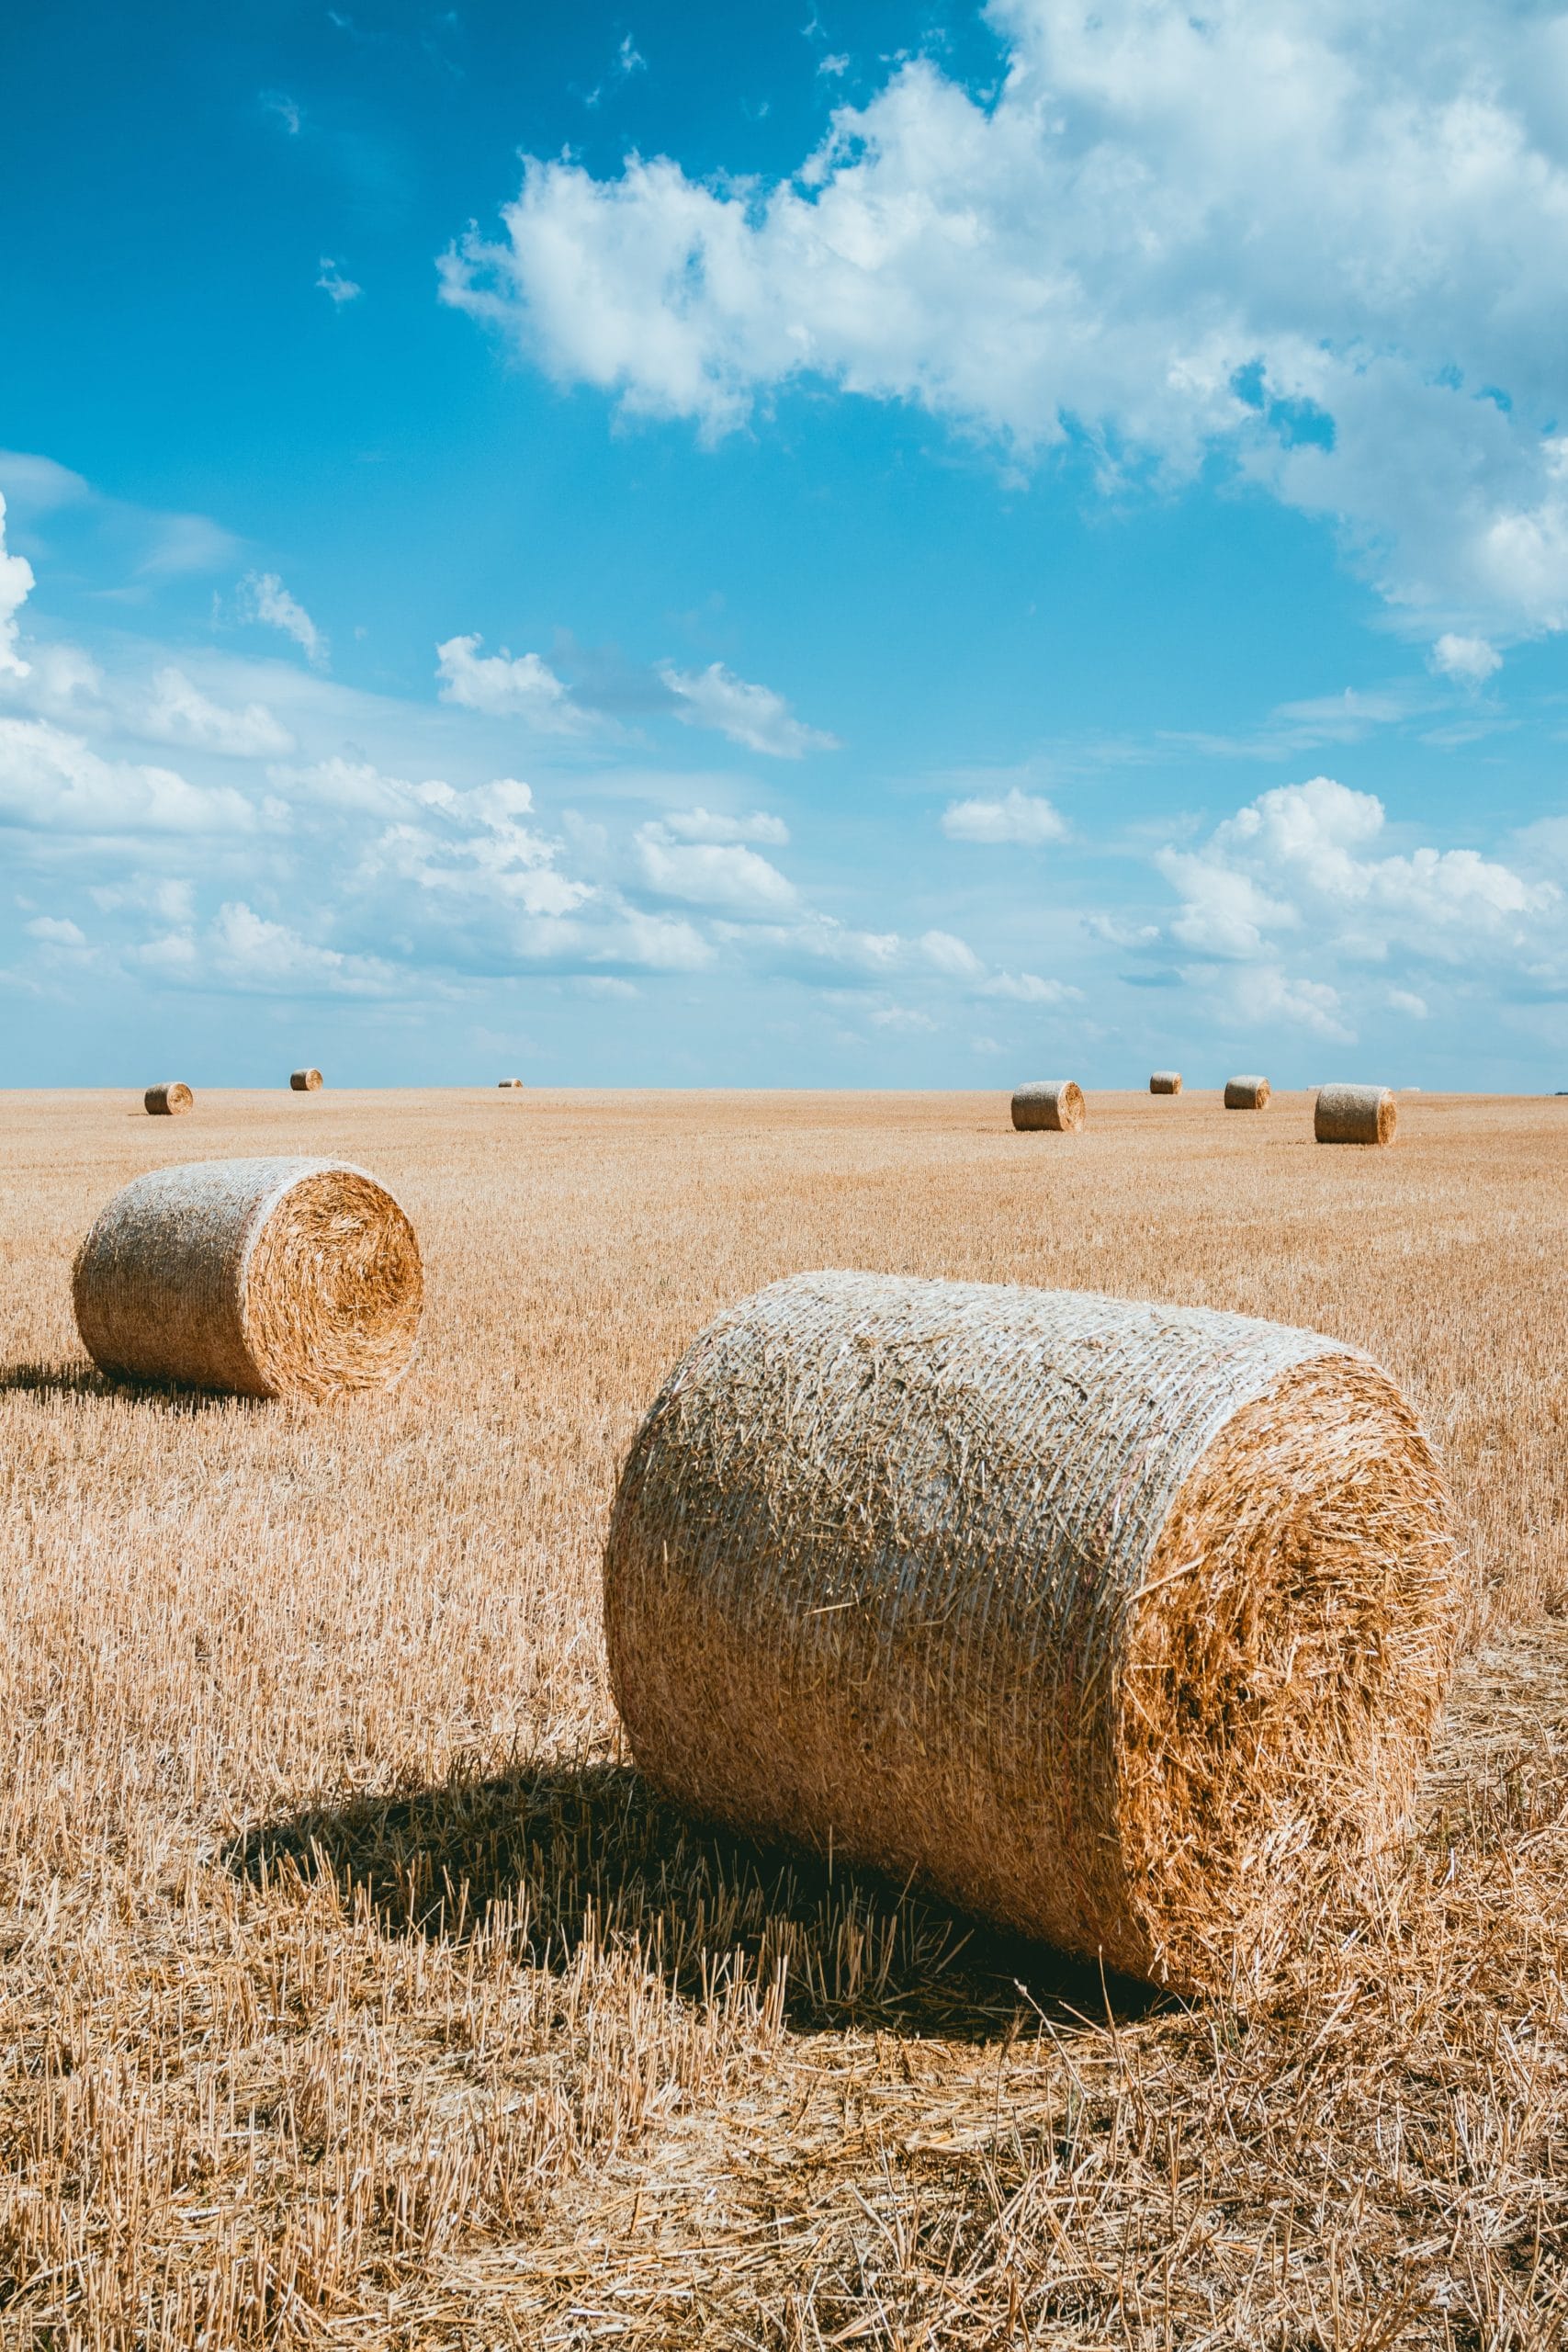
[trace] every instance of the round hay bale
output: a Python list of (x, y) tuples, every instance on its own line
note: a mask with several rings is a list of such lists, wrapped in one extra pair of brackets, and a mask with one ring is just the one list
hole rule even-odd
[(702, 1815), (752, 1833), (790, 1837), (926, 1885), (968, 1909), (1124, 1971), (1189, 1989), (1266, 1983), (1320, 1889), (1398, 1833), (1450, 1676), (1461, 1591), (1444, 1479), (1415, 1414), (1374, 1363), (1331, 1339), (1238, 1316), (1081, 1295), (827, 1271), (783, 1280), (725, 1314), (692, 1344), (642, 1423), (619, 1484), (604, 1561), (605, 1628), (613, 1688), (637, 1763), (660, 1790)]
[(519, 1078), (508, 1078), (498, 1081), (499, 1087), (503, 1090), (523, 1089), (525, 1082)]
[(1016, 1089), (1011, 1099), (1011, 1118), (1014, 1128), (1021, 1131), (1040, 1130), (1076, 1132), (1083, 1126), (1086, 1114), (1085, 1100), (1081, 1090), (1075, 1080), (1065, 1080), (1028, 1082)]
[(142, 1174), (108, 1202), (84, 1241), (73, 1269), (73, 1304), (81, 1339), (100, 1368), (113, 1377), (165, 1382), (249, 1396), (321, 1398), (342, 1390), (380, 1388), (402, 1374), (413, 1351), (423, 1305), (423, 1272), (417, 1238), (398, 1203), (371, 1175), (345, 1162), (293, 1158), (233, 1159), (179, 1165)]
[(323, 1082), (321, 1069), (313, 1068), (305, 1068), (292, 1071), (289, 1081), (291, 1090), (298, 1091), (320, 1091)]
[(1179, 1071), (1160, 1071), (1152, 1074), (1149, 1080), (1149, 1092), (1153, 1095), (1179, 1096), (1182, 1091), (1182, 1077)]
[(147, 1114), (154, 1115), (179, 1115), (190, 1111), (194, 1101), (192, 1090), (182, 1081), (170, 1081), (149, 1087), (144, 1092), (144, 1104)]
[(1398, 1111), (1393, 1091), (1373, 1085), (1331, 1082), (1319, 1089), (1314, 1107), (1314, 1136), (1319, 1142), (1387, 1147), (1394, 1141)]
[(1239, 1076), (1227, 1080), (1224, 1092), (1224, 1105), (1226, 1109), (1260, 1110), (1267, 1107), (1271, 1096), (1271, 1087), (1267, 1078), (1259, 1076)]

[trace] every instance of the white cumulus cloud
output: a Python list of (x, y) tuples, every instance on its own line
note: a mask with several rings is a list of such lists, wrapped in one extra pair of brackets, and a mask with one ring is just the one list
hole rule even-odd
[(658, 821), (638, 829), (637, 845), (644, 879), (656, 891), (694, 904), (715, 907), (735, 914), (775, 916), (796, 906), (797, 895), (794, 885), (772, 863), (749, 847), (736, 843), (679, 842)]
[(328, 641), (302, 605), (285, 587), (277, 573), (252, 573), (246, 575), (240, 586), (239, 607), (242, 618), (276, 628), (296, 641), (313, 666), (324, 667), (328, 655)]
[(1042, 796), (1027, 795), (1015, 787), (1000, 797), (974, 797), (950, 803), (942, 815), (942, 831), (951, 838), (979, 843), (1039, 846), (1064, 839), (1067, 827), (1052, 803)]
[(579, 161), (530, 159), (498, 236), (470, 232), (444, 260), (444, 298), (517, 339), (557, 379), (599, 385), (636, 413), (690, 418), (709, 439), (738, 428), (782, 385), (812, 379), (862, 398), (911, 403), (1026, 460), (1078, 435), (1098, 453), (1106, 481), (1192, 480), (1214, 451), (1293, 508), (1326, 518), (1386, 596), (1420, 616), (1524, 633), (1568, 622), (1568, 440), (1561, 418), (1560, 293), (1568, 261), (1568, 24), (1558, 11), (1486, 0), (1220, 0), (1198, 12), (1179, 0), (992, 0), (987, 15), (1009, 51), (992, 93), (976, 96), (929, 58), (900, 58), (865, 105), (839, 107), (822, 144), (777, 179), (692, 178), (675, 160), (631, 155), (617, 176), (597, 179)]
[(683, 841), (721, 843), (761, 843), (773, 846), (787, 846), (791, 836), (782, 819), (762, 810), (741, 816), (716, 813), (698, 806), (689, 810), (666, 812), (661, 821), (665, 829)]
[(516, 717), (538, 732), (561, 735), (581, 734), (604, 722), (576, 703), (567, 684), (533, 651), (514, 658), (504, 648), (496, 655), (480, 655), (481, 638), (477, 634), (453, 638), (436, 647), (441, 699), (493, 717)]
[(0, 673), (27, 677), (29, 666), (17, 651), (17, 615), (35, 585), (35, 576), (27, 560), (6, 549), (6, 499), (0, 493)]
[(1502, 657), (1491, 643), (1483, 638), (1446, 632), (1439, 636), (1432, 648), (1431, 663), (1434, 670), (1463, 685), (1476, 687), (1485, 683), (1502, 665)]
[(677, 716), (688, 723), (711, 729), (755, 752), (771, 756), (798, 758), (807, 751), (839, 749), (838, 739), (794, 718), (784, 698), (768, 687), (742, 680), (717, 661), (699, 673), (682, 672), (667, 662), (659, 666), (659, 675), (678, 703)]

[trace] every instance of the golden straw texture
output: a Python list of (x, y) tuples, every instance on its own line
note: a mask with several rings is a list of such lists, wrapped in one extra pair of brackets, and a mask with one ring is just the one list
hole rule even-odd
[(1398, 1832), (1450, 1677), (1461, 1594), (1446, 1488), (1421, 1427), (1388, 1377), (1363, 1355), (1316, 1334), (1226, 1314), (1056, 1292), (832, 1272), (791, 1276), (736, 1306), (699, 1337), (666, 1383), (636, 1440), (616, 1496), (604, 1573), (611, 1681), (637, 1761), (655, 1784), (698, 1813), (754, 1832), (784, 1834), (927, 1884), (968, 1908), (1130, 1973), (1190, 1989), (1259, 1985), (1279, 1966), (1322, 1876), (1362, 1862)]
[(1075, 1132), (1083, 1126), (1086, 1114), (1084, 1096), (1077, 1083), (1068, 1080), (1027, 1082), (1015, 1090), (1011, 1101), (1011, 1122), (1015, 1129)]
[(1389, 1146), (1394, 1141), (1398, 1113), (1393, 1091), (1377, 1086), (1348, 1083), (1331, 1083), (1319, 1088), (1314, 1107), (1314, 1133), (1317, 1142), (1378, 1146)]
[(1271, 1096), (1271, 1087), (1267, 1078), (1259, 1076), (1238, 1076), (1228, 1080), (1224, 1090), (1224, 1104), (1226, 1109), (1259, 1110), (1267, 1107)]
[(412, 1356), (423, 1306), (423, 1273), (416, 1235), (395, 1200), (372, 1176), (346, 1163), (304, 1159), (247, 1159), (188, 1164), (150, 1171), (130, 1182), (103, 1210), (79, 1250), (73, 1272), (73, 1303), (81, 1339), (101, 1369), (114, 1377), (159, 1381), (252, 1396), (321, 1398), (343, 1389), (380, 1388), (400, 1376)]
[(144, 1104), (147, 1114), (154, 1115), (181, 1115), (191, 1109), (194, 1098), (191, 1089), (183, 1082), (172, 1081), (149, 1087), (144, 1093)]
[(290, 1089), (297, 1091), (308, 1091), (320, 1090), (323, 1083), (321, 1072), (313, 1067), (293, 1070), (290, 1077)]
[(1179, 1095), (1182, 1091), (1182, 1080), (1180, 1072), (1169, 1071), (1160, 1071), (1152, 1074), (1149, 1080), (1149, 1092), (1153, 1095)]

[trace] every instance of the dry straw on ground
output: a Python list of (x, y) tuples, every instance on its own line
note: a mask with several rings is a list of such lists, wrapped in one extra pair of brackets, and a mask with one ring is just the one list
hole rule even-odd
[(1042, 1130), (1077, 1132), (1084, 1125), (1086, 1108), (1083, 1092), (1076, 1081), (1065, 1080), (1026, 1082), (1015, 1090), (1011, 1099), (1011, 1121), (1015, 1130)]
[(1224, 1091), (1224, 1107), (1228, 1110), (1261, 1110), (1269, 1103), (1272, 1090), (1267, 1077), (1245, 1075), (1233, 1078), (1226, 1082)]
[(320, 1090), (323, 1082), (321, 1069), (313, 1068), (303, 1068), (292, 1071), (290, 1078), (290, 1089), (295, 1091), (311, 1091)]
[(701, 1335), (670, 1377), (636, 1442), (616, 1499), (604, 1569), (611, 1682), (638, 1763), (666, 1794), (734, 1827), (795, 1837), (929, 1886), (976, 1912), (1120, 1970), (1191, 1989), (1262, 1983), (1290, 1953), (1322, 1881), (1385, 1850), (1403, 1819), (1448, 1684), (1460, 1598), (1445, 1488), (1425, 1436), (1391, 1381), (1365, 1358), (1314, 1333), (1202, 1309), (1142, 1306), (1091, 1295), (826, 1272), (795, 1276), (737, 1306)]
[(1392, 1091), (1379, 1086), (1336, 1082), (1319, 1088), (1314, 1105), (1314, 1135), (1318, 1143), (1388, 1146), (1394, 1142), (1397, 1122), (1397, 1106)]
[(146, 1090), (144, 1096), (144, 1108), (152, 1115), (180, 1115), (189, 1111), (195, 1100), (191, 1089), (181, 1081), (171, 1081), (155, 1085)]
[[(103, 1385), (71, 1324), (70, 1256), (100, 1203), (184, 1141), (121, 1092), (8, 1094), (0, 1155), (0, 2343), (33, 2352), (1561, 2352), (1568, 2298), (1568, 1620), (1496, 1630), (1568, 1600), (1568, 1209), (1562, 1102), (1402, 1097), (1399, 1148), (1365, 1159), (1315, 1146), (1304, 1093), (1246, 1119), (1195, 1088), (1179, 1120), (1142, 1091), (1103, 1095), (1070, 1150), (1012, 1134), (1006, 1094), (529, 1092), (528, 1151), (507, 1149), (486, 1091), (326, 1092), (310, 1105), (311, 1148), (375, 1169), (409, 1209), (433, 1276), (423, 1341), (403, 1382), (330, 1411)], [(1328, 1331), (1384, 1363), (1438, 1440), (1495, 1630), (1467, 1642), (1412, 1849), (1373, 1892), (1306, 1922), (1288, 1984), (1263, 2009), (1155, 2001), (871, 1872), (696, 1827), (630, 1768), (606, 1683), (599, 1596), (608, 1508), (626, 1450), (666, 1372), (716, 1314), (779, 1277), (823, 1264), (1189, 1301)], [(204, 1153), (297, 1151), (299, 1101), (201, 1089)]]
[(1176, 1071), (1159, 1071), (1152, 1074), (1149, 1080), (1149, 1092), (1153, 1095), (1179, 1095), (1182, 1091), (1182, 1078), (1180, 1073)]
[(147, 1172), (125, 1187), (102, 1210), (77, 1254), (72, 1288), (82, 1340), (100, 1367), (114, 1377), (167, 1382), (243, 1396), (321, 1398), (340, 1391), (382, 1387), (403, 1373), (413, 1350), (423, 1302), (418, 1240), (397, 1202), (372, 1176), (346, 1163), (299, 1159), (248, 1159), (187, 1164)]

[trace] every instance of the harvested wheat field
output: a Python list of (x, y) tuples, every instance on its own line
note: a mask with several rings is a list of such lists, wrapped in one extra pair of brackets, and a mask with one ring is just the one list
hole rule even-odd
[[(1080, 1136), (1015, 1134), (1006, 1096), (531, 1094), (525, 1123), (484, 1091), (319, 1097), (310, 1143), (389, 1183), (417, 1229), (427, 1291), (419, 1355), (398, 1386), (320, 1406), (114, 1388), (89, 1365), (71, 1318), (72, 1255), (118, 1186), (169, 1162), (297, 1151), (299, 1104), (204, 1089), (191, 1121), (149, 1122), (138, 1094), (9, 1096), (0, 1154), (0, 1582), (5, 1810), (0, 2341), (8, 2346), (1557, 2346), (1568, 2315), (1568, 1102), (1407, 1099), (1392, 1151), (1319, 1150), (1309, 1096), (1276, 1094), (1265, 1121), (1227, 1117), (1216, 1094), (1095, 1096)], [(1183, 2003), (999, 1936), (893, 1883), (684, 1824), (630, 1771), (610, 1705), (600, 1628), (600, 1561), (617, 1469), (666, 1372), (716, 1312), (779, 1276), (823, 1265), (1096, 1290), (1278, 1317), (1366, 1347), (1420, 1408), (1446, 1460), (1477, 1586), (1473, 1623), (1412, 1847), (1368, 1896), (1328, 1901), (1269, 2001)]]

